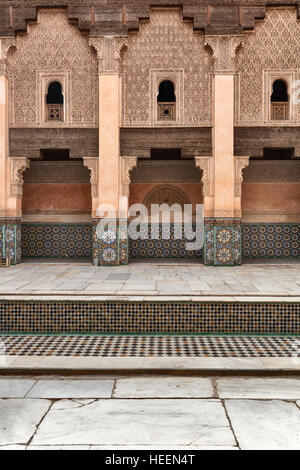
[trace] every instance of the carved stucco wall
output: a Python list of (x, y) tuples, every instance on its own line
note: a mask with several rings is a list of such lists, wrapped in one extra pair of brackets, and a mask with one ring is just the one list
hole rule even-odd
[(8, 67), (11, 97), (10, 102), (10, 125), (16, 127), (34, 126), (39, 125), (43, 126), (50, 125), (42, 121), (42, 108), (45, 90), (49, 76), (55, 78), (56, 72), (59, 79), (63, 78), (67, 90), (64, 90), (67, 110), (67, 122), (60, 124), (78, 127), (88, 126), (92, 127), (97, 125), (97, 88), (98, 84), (97, 77), (97, 59), (95, 51), (88, 44), (87, 38), (82, 35), (75, 26), (68, 23), (66, 13), (62, 11), (42, 11), (38, 14), (38, 23), (29, 24), (27, 34), (16, 36), (16, 48), (11, 48), (8, 57)]
[[(182, 21), (182, 12), (178, 9), (151, 9), (151, 20), (140, 22), (139, 32), (129, 34), (128, 47), (123, 56), (123, 126), (151, 126), (151, 111), (157, 88), (157, 80), (162, 81), (163, 77), (171, 79), (178, 77), (179, 82), (175, 83), (177, 98), (176, 106), (183, 106), (178, 114), (183, 117), (175, 124), (183, 126), (206, 126), (211, 124), (211, 73), (213, 65), (211, 51), (204, 46), (204, 34), (200, 32), (194, 32), (192, 23)], [(184, 96), (178, 96), (179, 92)]]
[[(300, 36), (300, 23), (297, 19), (296, 9), (292, 7), (286, 8), (268, 8), (264, 20), (256, 24), (254, 31), (245, 34), (243, 46), (237, 53), (237, 90), (236, 115), (237, 123), (243, 125), (264, 124), (268, 120), (268, 112), (272, 82), (277, 78), (284, 78), (288, 83), (291, 94), (292, 81), (300, 79), (300, 56), (299, 52)], [(291, 118), (292, 122), (286, 122), (286, 124), (299, 123), (300, 119), (299, 105), (294, 107)], [(276, 125), (273, 120), (272, 124)]]

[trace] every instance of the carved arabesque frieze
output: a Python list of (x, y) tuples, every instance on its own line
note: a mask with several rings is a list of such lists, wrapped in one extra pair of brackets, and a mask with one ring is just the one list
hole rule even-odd
[[(130, 32), (128, 38), (128, 46), (123, 55), (122, 66), (123, 95), (122, 100), (122, 125), (128, 127), (139, 126), (144, 127), (162, 124), (152, 122), (153, 109), (157, 106), (156, 99), (158, 92), (159, 80), (165, 75), (165, 79), (170, 79), (167, 72), (179, 73), (182, 78), (182, 92), (177, 95), (176, 104), (180, 118), (175, 124), (170, 121), (168, 125), (186, 127), (211, 125), (211, 76), (213, 68), (212, 52), (205, 47), (204, 33), (200, 31), (194, 31), (192, 22), (182, 22), (182, 10), (177, 8), (152, 8), (151, 12), (150, 21), (140, 21), (138, 32)], [(177, 91), (176, 86), (181, 86), (179, 81), (175, 86), (175, 94)], [(152, 78), (156, 78), (155, 84)]]
[(7, 54), (7, 65), (11, 99), (9, 111), (10, 125), (16, 127), (33, 127), (40, 126), (45, 127), (52, 125), (42, 119), (41, 112), (47, 90), (43, 89), (42, 77), (46, 74), (67, 72), (70, 78), (68, 89), (63, 89), (66, 106), (69, 111), (67, 125), (71, 127), (96, 127), (98, 120), (98, 83), (97, 58), (94, 50), (89, 46), (87, 38), (81, 34), (76, 27), (68, 22), (66, 11), (52, 10), (39, 10), (37, 22), (28, 24), (27, 29), (27, 34), (17, 35), (14, 49)]
[(196, 157), (195, 158), (195, 166), (200, 169), (202, 170), (202, 178), (201, 180), (203, 184), (203, 189), (202, 193), (204, 197), (214, 196), (214, 190), (213, 186), (214, 178), (213, 170), (214, 160), (212, 156), (198, 156)]
[(120, 172), (121, 170), (120, 179), (120, 195), (123, 196), (129, 196), (129, 186), (131, 181), (130, 176), (130, 172), (135, 168), (136, 168), (138, 160), (138, 157), (126, 156), (122, 156), (121, 159)]
[(15, 47), (15, 38), (13, 37), (11, 38), (0, 38), (0, 76), (7, 76), (7, 58), (8, 52), (11, 47)]
[(85, 167), (87, 167), (90, 172), (91, 193), (92, 197), (96, 198), (97, 196), (98, 198), (98, 164), (99, 166), (98, 160), (100, 160), (96, 157), (84, 157), (83, 159), (83, 163)]
[(241, 197), (242, 193), (243, 172), (243, 171), (249, 164), (249, 156), (238, 156), (233, 158), (235, 158), (235, 196), (237, 197)]
[(300, 182), (300, 162), (297, 158), (297, 160), (260, 160), (256, 161), (253, 159), (243, 173), (243, 181), (246, 182)]
[(98, 70), (99, 74), (112, 74), (120, 72), (121, 64), (121, 57), (122, 49), (127, 46), (127, 36), (113, 36), (105, 35), (107, 36), (95, 37), (89, 37), (89, 45), (93, 47), (97, 51), (98, 66)]
[(143, 160), (138, 162), (137, 167), (131, 172), (131, 183), (154, 183), (169, 182), (200, 183), (200, 175), (201, 173), (198, 168), (195, 168), (194, 162), (189, 160), (185, 161), (180, 160), (176, 161), (164, 160), (160, 161), (158, 160), (154, 161), (150, 159), (149, 161)]
[(233, 35), (235, 36), (227, 35), (205, 35), (205, 43), (211, 48), (213, 52), (214, 64), (214, 69), (215, 73), (235, 73), (235, 62), (236, 52), (238, 48), (243, 42), (243, 36), (239, 35)]
[(10, 161), (10, 197), (23, 197), (23, 173), (30, 165), (30, 160), (26, 158), (11, 158)]
[[(257, 23), (254, 30), (245, 34), (243, 46), (237, 53), (236, 67), (237, 75), (237, 82), (236, 123), (242, 125), (266, 125), (278, 125), (278, 123), (269, 120), (269, 113), (271, 89), (269, 82), (270, 77), (286, 79), (287, 74), (293, 75), (292, 80), (300, 80), (300, 56), (299, 52), (300, 36), (300, 25), (295, 6), (282, 8), (267, 8), (264, 21)], [(290, 115), (291, 122), (286, 121), (286, 125), (297, 125), (300, 120), (300, 107), (295, 105), (295, 113)], [(288, 92), (290, 96), (293, 92), (290, 86)]]

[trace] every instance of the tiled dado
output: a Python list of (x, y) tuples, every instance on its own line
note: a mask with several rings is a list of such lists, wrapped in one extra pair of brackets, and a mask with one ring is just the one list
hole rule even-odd
[(6, 258), (6, 257), (10, 258), (11, 264), (16, 264), (21, 262), (21, 230), (20, 219), (0, 219), (0, 249), (1, 257)]
[(179, 239), (179, 233), (176, 234), (176, 225), (171, 223), (170, 230), (170, 237), (167, 225), (165, 230), (164, 224), (152, 224), (154, 227), (152, 235), (151, 232), (151, 228), (150, 224), (141, 224), (138, 229), (138, 230), (142, 235), (144, 239), (140, 239), (136, 240), (130, 239), (129, 244), (129, 256), (132, 258), (181, 258), (202, 257), (202, 250), (188, 251), (186, 245), (188, 242), (193, 241), (193, 233), (195, 230), (195, 224), (192, 225), (191, 235), (189, 238), (182, 227), (182, 234)]
[(241, 225), (239, 219), (205, 219), (204, 236), (204, 264), (216, 266), (233, 266), (241, 264)]
[(250, 258), (275, 258), (300, 257), (300, 224), (291, 224), (285, 223), (269, 224), (256, 223), (258, 224), (242, 224), (242, 256)]
[(39, 223), (22, 223), (22, 257), (68, 257), (73, 258), (88, 257), (92, 257), (92, 228), (90, 224), (67, 224), (49, 223), (45, 224)]
[(284, 303), (274, 302), (270, 303), (256, 302), (249, 303), (243, 302), (230, 303), (224, 302), (126, 302), (75, 301), (0, 301), (0, 333), (7, 333), (168, 333), (243, 334), (300, 334), (300, 303)]
[(125, 265), (128, 264), (128, 237), (127, 220), (125, 221), (117, 220), (114, 227), (106, 227), (104, 231), (97, 230), (97, 226), (100, 221), (95, 219), (93, 222), (93, 232), (92, 236), (93, 240), (93, 259), (94, 265), (107, 266)]

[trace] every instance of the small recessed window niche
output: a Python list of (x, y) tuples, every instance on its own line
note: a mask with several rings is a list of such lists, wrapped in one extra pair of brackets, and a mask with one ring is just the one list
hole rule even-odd
[(41, 72), (40, 75), (39, 85), (40, 89), (40, 104), (39, 102), (40, 109), (38, 125), (50, 127), (63, 126), (70, 124), (69, 122), (70, 102), (70, 87), (69, 72)]
[(293, 85), (298, 78), (298, 74), (296, 70), (272, 71), (265, 70), (264, 73), (264, 122), (272, 126), (281, 125), (290, 125), (295, 122), (296, 114), (295, 106), (292, 99), (293, 91)]
[(151, 111), (150, 116), (152, 125), (163, 126), (170, 126), (183, 125), (184, 117), (184, 95), (184, 72), (182, 68), (178, 70), (150, 70), (150, 82), (151, 104)]

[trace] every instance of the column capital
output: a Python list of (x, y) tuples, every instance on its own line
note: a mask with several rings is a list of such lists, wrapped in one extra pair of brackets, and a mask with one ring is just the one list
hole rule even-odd
[(23, 197), (23, 173), (26, 169), (30, 167), (30, 160), (26, 158), (23, 157), (19, 158), (10, 158), (10, 197)]
[(205, 44), (211, 48), (213, 52), (214, 64), (214, 69), (215, 73), (225, 73), (233, 74), (235, 71), (235, 62), (236, 52), (239, 46), (243, 44), (243, 35), (205, 35)]
[(121, 165), (120, 186), (120, 195), (123, 196), (129, 196), (130, 174), (131, 170), (133, 170), (137, 165), (138, 157), (136, 156), (121, 156)]
[(16, 46), (16, 41), (15, 37), (11, 37), (9, 38), (0, 38), (0, 76), (7, 76), (7, 57), (9, 49)]
[(92, 197), (98, 197), (98, 157), (84, 157), (83, 160), (83, 165), (88, 168), (90, 172), (91, 192)]
[(243, 178), (243, 169), (247, 167), (249, 164), (249, 156), (239, 156), (235, 157), (235, 197), (241, 197), (242, 193), (242, 187), (241, 189)]
[(203, 196), (205, 197), (209, 196), (213, 196), (213, 183), (214, 179), (213, 170), (213, 166), (214, 160), (212, 156), (196, 156), (195, 159), (195, 164), (196, 168), (200, 168), (203, 172), (202, 178), (201, 180), (203, 184)]
[(123, 48), (127, 46), (128, 39), (127, 36), (115, 36), (105, 35), (107, 36), (93, 37), (89, 37), (89, 45), (95, 49), (97, 53), (98, 63), (98, 68), (99, 74), (116, 74), (120, 73), (121, 59), (121, 52)]

